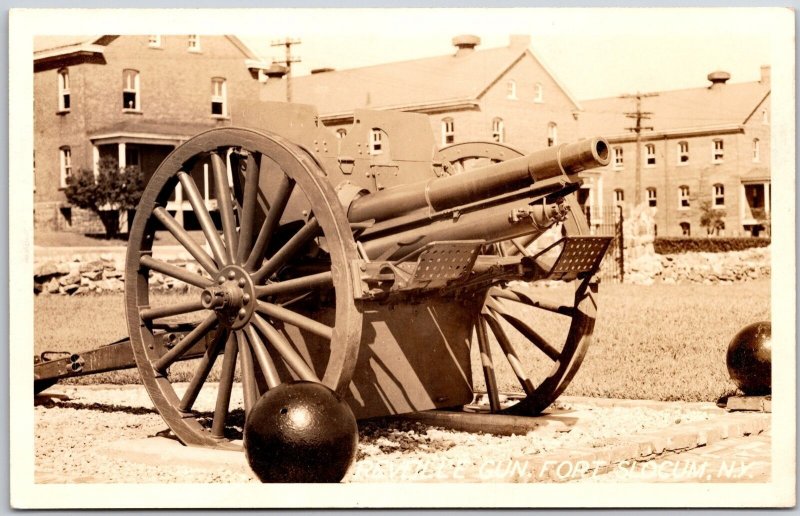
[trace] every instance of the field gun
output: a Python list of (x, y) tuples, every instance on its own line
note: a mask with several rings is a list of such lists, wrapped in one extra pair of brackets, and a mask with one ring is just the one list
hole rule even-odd
[[(126, 261), (125, 298), (129, 340), (77, 356), (36, 364), (36, 390), (64, 377), (135, 366), (155, 406), (177, 437), (187, 445), (230, 447), (239, 423), (232, 416), (232, 390), (241, 388), (245, 417), (262, 392), (293, 379), (321, 382), (345, 398), (358, 419), (470, 404), (478, 391), (485, 391), (490, 412), (536, 415), (553, 402), (575, 375), (589, 344), (595, 320), (595, 276), (611, 238), (591, 236), (582, 211), (573, 194), (581, 186), (580, 171), (609, 164), (608, 142), (598, 137), (560, 145), (525, 155), (501, 143), (467, 142), (436, 149), (428, 116), (386, 111), (355, 110), (352, 127), (336, 132), (322, 125), (314, 107), (293, 104), (256, 102), (234, 109), (235, 127), (220, 127), (201, 133), (173, 150), (150, 179), (133, 220)], [(158, 294), (148, 278), (153, 270), (189, 286), (184, 300)], [(212, 379), (219, 382), (213, 414), (192, 410), (200, 392)], [(168, 232), (189, 258), (187, 266), (177, 266), (155, 237)], [(501, 391), (519, 392), (517, 403), (505, 403)], [(179, 362), (189, 361), (188, 376), (175, 374)], [(196, 225), (200, 232), (189, 232), (180, 221)]]

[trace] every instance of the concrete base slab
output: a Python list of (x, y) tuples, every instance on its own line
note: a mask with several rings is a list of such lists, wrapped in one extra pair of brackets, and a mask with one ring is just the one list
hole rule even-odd
[[(123, 458), (130, 462), (157, 466), (166, 463), (179, 464), (183, 466), (207, 469), (221, 467), (238, 471), (249, 474), (250, 470), (243, 450), (238, 451), (228, 450), (220, 450), (198, 447), (185, 446), (175, 439), (159, 436), (142, 439), (116, 440), (98, 450), (102, 453), (110, 455), (117, 459)], [(241, 440), (232, 443), (241, 445)]]
[(730, 411), (754, 411), (771, 413), (771, 396), (732, 396), (727, 399), (726, 405), (726, 409)]

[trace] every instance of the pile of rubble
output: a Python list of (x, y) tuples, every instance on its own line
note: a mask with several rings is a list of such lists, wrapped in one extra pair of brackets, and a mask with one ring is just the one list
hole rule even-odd
[(769, 277), (771, 273), (771, 254), (770, 247), (765, 247), (722, 253), (696, 252), (670, 255), (644, 254), (625, 262), (625, 283), (648, 285), (655, 283), (677, 284), (692, 283), (709, 284), (752, 280)]
[[(119, 292), (124, 291), (124, 272), (121, 264), (117, 263), (110, 255), (100, 255), (99, 259), (89, 260), (82, 260), (77, 257), (69, 261), (49, 261), (40, 265), (36, 266), (34, 273), (34, 294), (41, 294), (81, 295), (90, 293)], [(149, 281), (152, 286), (159, 290), (179, 292), (188, 290), (188, 285), (167, 276), (151, 271)], [(184, 260), (170, 261), (173, 265), (184, 267), (196, 273), (200, 272), (197, 266), (193, 263), (188, 263)]]

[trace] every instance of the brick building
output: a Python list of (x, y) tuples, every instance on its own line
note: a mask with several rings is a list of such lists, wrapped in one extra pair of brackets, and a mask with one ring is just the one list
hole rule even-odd
[(635, 134), (627, 129), (636, 125), (636, 119), (625, 115), (636, 112), (636, 99), (619, 97), (583, 101), (584, 110), (579, 117), (579, 131), (582, 136), (600, 134), (608, 139), (612, 148), (611, 164), (607, 167), (586, 173), (585, 198), (595, 213), (603, 212), (603, 207), (621, 205), (628, 212), (636, 202), (636, 160), (640, 160), (640, 200), (648, 205), (654, 214), (658, 236), (704, 236), (708, 232), (700, 223), (702, 203), (708, 203), (713, 210), (724, 210), (724, 228), (717, 233), (729, 236), (762, 236), (767, 233), (770, 205), (770, 68), (762, 65), (760, 81), (743, 83), (728, 83), (730, 73), (714, 72), (708, 75), (709, 85), (705, 87), (659, 92), (641, 99), (641, 111), (651, 113), (641, 124), (653, 130), (642, 131), (638, 154)]
[[(69, 206), (63, 192), (67, 177), (81, 169), (95, 169), (102, 158), (113, 158), (121, 166), (139, 166), (147, 179), (173, 148), (202, 130), (232, 123), (230, 116), (239, 101), (258, 98), (266, 66), (237, 38), (230, 36), (105, 35), (90, 37), (39, 37), (34, 43), (34, 121), (35, 227), (40, 230), (96, 230), (102, 227), (88, 212)], [(207, 201), (212, 202), (204, 185), (209, 184), (199, 177), (198, 182)], [(171, 209), (190, 206), (180, 198), (176, 198)]]
[[(458, 36), (452, 40), (456, 48), (453, 54), (338, 71), (329, 68), (315, 70), (308, 76), (292, 77), (290, 90), (291, 101), (317, 106), (323, 123), (339, 131), (346, 131), (353, 122), (353, 110), (362, 108), (423, 113), (429, 115), (433, 130), (441, 145), (462, 141), (489, 140), (503, 142), (527, 152), (537, 150), (561, 141), (569, 141), (578, 138), (576, 118), (581, 107), (530, 48), (530, 38), (526, 36), (511, 36), (509, 46), (477, 51), (481, 39), (474, 36)], [(287, 99), (287, 79), (277, 80), (270, 79), (262, 91), (262, 100), (283, 101)]]

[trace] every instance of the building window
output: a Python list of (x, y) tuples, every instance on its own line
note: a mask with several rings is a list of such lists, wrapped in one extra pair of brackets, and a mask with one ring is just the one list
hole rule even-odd
[(656, 188), (650, 187), (646, 190), (647, 194), (647, 198), (648, 206), (651, 207), (656, 207), (657, 205), (657, 192)]
[(442, 144), (445, 145), (454, 143), (454, 122), (452, 118), (446, 118), (442, 120), (441, 124)]
[(678, 163), (679, 165), (687, 163), (689, 160), (689, 145), (687, 141), (682, 141), (678, 143)]
[(500, 118), (495, 118), (492, 122), (492, 137), (495, 142), (503, 143), (505, 140), (504, 121)]
[(548, 123), (548, 130), (547, 147), (551, 147), (557, 144), (557, 125), (553, 122)]
[(136, 111), (140, 110), (140, 85), (139, 72), (135, 70), (123, 70), (123, 109)]
[(516, 82), (513, 80), (509, 80), (507, 84), (507, 98), (510, 99), (515, 100), (517, 99), (516, 86)]
[(713, 187), (713, 203), (714, 207), (724, 207), (725, 203), (724, 194), (724, 185), (720, 184), (714, 184)]
[(542, 103), (543, 101), (543, 87), (541, 83), (536, 83), (534, 89), (534, 102), (538, 103)]
[(67, 185), (67, 181), (72, 175), (71, 151), (70, 147), (60, 147), (60, 188), (65, 188)]
[(647, 166), (656, 166), (656, 154), (655, 145), (651, 144), (647, 144), (645, 147), (646, 151), (646, 162), (645, 162)]
[(188, 50), (191, 52), (200, 52), (201, 49), (200, 44), (200, 39), (199, 35), (188, 35)]
[(691, 236), (691, 226), (689, 222), (681, 222), (680, 225), (682, 231), (682, 235), (685, 236)]
[(758, 138), (754, 138), (753, 141), (753, 162), (760, 162), (760, 141)]
[(343, 138), (347, 135), (347, 133), (346, 129), (342, 128), (338, 129), (337, 128), (336, 134), (338, 139), (342, 139)]
[(227, 116), (227, 101), (226, 80), (223, 78), (212, 78), (211, 109), (211, 114), (214, 116)]
[(614, 190), (615, 198), (615, 202), (620, 203), (624, 202), (624, 191), (621, 189), (616, 189)]
[(679, 188), (679, 209), (686, 209), (690, 207), (690, 203), (689, 199), (690, 191), (689, 187), (685, 185), (681, 185)]
[(761, 112), (762, 124), (769, 124), (769, 120), (768, 111), (765, 107)]
[(613, 148), (613, 156), (614, 160), (613, 163), (614, 168), (623, 168), (624, 161), (623, 156), (623, 148), (618, 146)]
[(148, 46), (151, 48), (160, 48), (161, 46), (161, 36), (159, 35), (149, 35), (148, 38)]
[(723, 161), (724, 157), (724, 143), (722, 139), (714, 139), (713, 142), (713, 147), (712, 162), (719, 163)]
[(70, 111), (70, 95), (69, 74), (67, 69), (63, 69), (58, 72), (58, 93), (59, 111)]
[(370, 154), (377, 155), (382, 153), (382, 144), (383, 146), (382, 137), (382, 130), (375, 128), (371, 130), (370, 137)]

